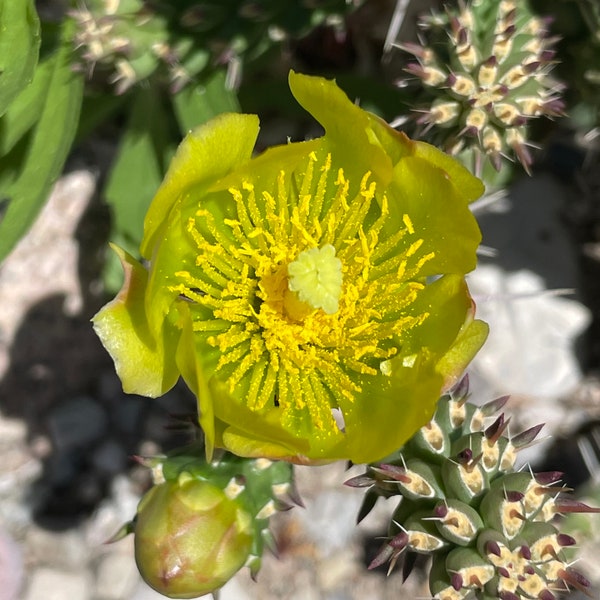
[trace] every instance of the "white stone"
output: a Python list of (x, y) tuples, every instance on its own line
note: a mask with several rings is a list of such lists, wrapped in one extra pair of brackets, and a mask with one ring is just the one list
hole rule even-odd
[(88, 600), (90, 597), (91, 586), (90, 577), (85, 573), (72, 573), (54, 570), (47, 568), (40, 568), (34, 572), (30, 579), (30, 584), (24, 596), (23, 600)]
[(95, 597), (99, 600), (120, 600), (129, 598), (137, 585), (139, 581), (140, 577), (132, 554), (123, 552), (112, 552), (103, 557), (99, 565), (96, 582)]
[(349, 545), (353, 537), (357, 532), (355, 525), (356, 516), (363, 498), (360, 494), (345, 493), (344, 491), (329, 491), (318, 494), (307, 506), (305, 510), (300, 510), (294, 513), (294, 518), (301, 522), (308, 537), (318, 549), (322, 557), (326, 557), (333, 553), (345, 548)]
[(86, 568), (90, 555), (90, 550), (80, 530), (72, 529), (60, 532), (48, 530), (32, 525), (28, 531), (25, 542), (29, 560), (36, 564), (72, 571), (79, 571)]
[[(252, 587), (246, 588), (244, 586), (243, 577), (235, 576), (224, 586), (219, 591), (219, 600), (251, 600), (256, 597), (256, 596), (248, 592), (252, 592)], [(250, 582), (251, 587), (255, 582)], [(210, 596), (206, 597), (210, 599)]]
[(108, 422), (107, 415), (101, 406), (91, 398), (86, 396), (81, 396), (69, 400), (59, 405), (53, 410), (48, 419), (48, 425), (55, 447), (61, 450), (82, 447), (92, 444), (102, 436), (106, 429)]
[(57, 294), (65, 294), (65, 310), (72, 315), (80, 309), (82, 302), (78, 279), (78, 243), (74, 235), (78, 223), (95, 189), (95, 178), (89, 171), (75, 171), (61, 178), (56, 185), (50, 197), (30, 231), (22, 238), (13, 251), (3, 262), (0, 272), (0, 351), (0, 380), (9, 366), (9, 347), (29, 308), (44, 298)]
[(147, 585), (144, 581), (140, 580), (137, 586), (131, 596), (129, 600), (165, 600), (165, 596), (155, 591)]
[(484, 346), (473, 362), (472, 370), (486, 381), (494, 393), (509, 393), (549, 399), (555, 399), (570, 393), (581, 380), (582, 375), (574, 355), (574, 342), (591, 320), (589, 310), (579, 303), (567, 297), (555, 295), (546, 290), (542, 278), (530, 271), (506, 272), (496, 265), (481, 265), (468, 278), (470, 290), (477, 304), (477, 317), (487, 322), (490, 327), (490, 334)]
[(23, 565), (22, 548), (5, 532), (0, 529), (0, 598), (3, 600), (17, 600), (19, 591), (22, 585), (24, 572)]

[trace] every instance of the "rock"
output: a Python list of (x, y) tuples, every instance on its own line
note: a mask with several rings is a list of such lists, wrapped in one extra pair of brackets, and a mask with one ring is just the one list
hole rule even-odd
[(86, 573), (73, 573), (58, 571), (47, 568), (40, 568), (33, 573), (31, 577), (29, 586), (22, 600), (89, 600), (91, 597), (91, 577)]
[(120, 472), (124, 471), (128, 464), (128, 457), (122, 445), (116, 439), (108, 439), (104, 441), (94, 450), (91, 461), (93, 466), (100, 474), (112, 476)]
[[(89, 547), (97, 547), (103, 544), (115, 534), (123, 524), (130, 521), (135, 516), (140, 494), (136, 492), (135, 487), (125, 475), (117, 475), (111, 484), (111, 496), (103, 500), (93, 515), (85, 525), (85, 534), (86, 542)], [(128, 542), (118, 542), (122, 545)], [(134, 538), (126, 538), (131, 541)]]
[(6, 532), (0, 530), (0, 597), (4, 600), (18, 600), (18, 594), (23, 582), (23, 578), (24, 570), (23, 566), (22, 549)]
[(133, 556), (131, 552), (113, 551), (102, 558), (98, 568), (97, 575), (95, 593), (95, 600), (121, 600), (130, 598), (139, 581), (140, 577)]
[(27, 550), (28, 560), (36, 564), (61, 570), (74, 571), (80, 571), (85, 570), (91, 554), (91, 548), (86, 545), (82, 532), (77, 529), (71, 529), (61, 532), (48, 530), (32, 525), (27, 533), (25, 544)]
[(86, 396), (81, 396), (64, 402), (53, 409), (48, 419), (48, 425), (55, 447), (59, 450), (64, 450), (89, 446), (102, 437), (106, 430), (108, 422), (107, 415), (100, 405), (91, 398)]
[(325, 558), (338, 551), (348, 546), (351, 540), (357, 533), (355, 526), (356, 516), (363, 497), (359, 494), (346, 493), (342, 491), (329, 491), (321, 493), (307, 505), (306, 510), (298, 511), (293, 516), (301, 522), (307, 536), (314, 544), (317, 551), (321, 557)]
[(151, 588), (144, 582), (140, 580), (129, 600), (165, 600), (165, 596), (155, 591)]
[(508, 272), (495, 265), (481, 265), (468, 278), (470, 290), (477, 304), (477, 316), (490, 325), (490, 334), (483, 348), (473, 362), (473, 369), (486, 380), (495, 393), (517, 394), (549, 399), (555, 399), (570, 393), (581, 380), (582, 376), (574, 351), (575, 341), (590, 321), (589, 311), (578, 302), (567, 297), (556, 295), (547, 290), (541, 277), (528, 270)]

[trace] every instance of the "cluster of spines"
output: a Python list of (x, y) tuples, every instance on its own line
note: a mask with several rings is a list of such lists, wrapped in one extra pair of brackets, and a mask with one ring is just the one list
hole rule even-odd
[(555, 594), (573, 587), (589, 594), (590, 583), (568, 563), (563, 549), (574, 544), (575, 540), (557, 529), (554, 516), (567, 513), (598, 511), (565, 495), (569, 490), (560, 485), (561, 472), (535, 473), (525, 469), (516, 472), (514, 467), (518, 451), (533, 443), (543, 426), (536, 426), (512, 437), (505, 435), (508, 423), (503, 413), (496, 416), (509, 398), (503, 397), (478, 407), (467, 402), (468, 380), (464, 379), (453, 392), (441, 398), (435, 416), (400, 451), (382, 463), (370, 465), (365, 474), (351, 479), (346, 485), (368, 488), (359, 516), (359, 521), (368, 514), (379, 497), (400, 496), (400, 501), (392, 516), (387, 539), (369, 566), (375, 568), (389, 562), (389, 573), (398, 562), (402, 562), (404, 578), (409, 575), (418, 554), (432, 555), (433, 560), (429, 579), (431, 593), (436, 600), (460, 600), (469, 596), (484, 598), (553, 600)]
[(548, 37), (546, 23), (531, 13), (524, 2), (513, 0), (473, 0), (467, 4), (460, 0), (457, 9), (447, 9), (445, 14), (434, 14), (420, 19), (420, 25), (427, 39), (420, 44), (402, 43), (397, 46), (413, 55), (418, 61), (407, 65), (406, 71), (419, 79), (428, 102), (427, 107), (417, 107), (417, 121), (425, 133), (430, 131), (434, 141), (442, 145), (453, 154), (474, 149), (478, 158), (487, 157), (496, 170), (500, 170), (503, 157), (515, 156), (528, 172), (532, 163), (526, 125), (529, 120), (541, 116), (555, 117), (563, 114), (563, 103), (560, 98), (561, 86), (548, 76), (555, 60), (554, 39)]
[(291, 37), (304, 35), (320, 23), (327, 22), (343, 27), (342, 15), (352, 7), (352, 3), (341, 0), (318, 1), (298, 0), (283, 3), (278, 0), (256, 1), (213, 0), (202, 2), (189, 0), (174, 7), (172, 3), (161, 0), (150, 3), (143, 0), (90, 0), (82, 6), (68, 12), (78, 27), (74, 40), (82, 60), (81, 68), (88, 71), (109, 70), (108, 82), (115, 85), (116, 94), (122, 94), (139, 82), (157, 75), (167, 80), (171, 92), (176, 93), (203, 73), (220, 66), (227, 66), (231, 79), (237, 79), (242, 63), (259, 58), (264, 52)]

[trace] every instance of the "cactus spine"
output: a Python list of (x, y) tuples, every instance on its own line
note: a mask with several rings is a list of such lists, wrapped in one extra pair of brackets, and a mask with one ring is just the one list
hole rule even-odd
[(565, 496), (566, 489), (560, 485), (561, 472), (535, 473), (526, 469), (515, 470), (516, 453), (534, 441), (542, 426), (537, 426), (512, 437), (505, 435), (508, 421), (500, 411), (507, 400), (505, 396), (479, 407), (467, 402), (468, 381), (464, 380), (453, 392), (441, 398), (433, 418), (401, 449), (383, 462), (368, 466), (366, 473), (348, 481), (346, 485), (368, 488), (359, 517), (359, 521), (370, 511), (379, 497), (400, 497), (389, 526), (389, 537), (371, 563), (370, 569), (388, 563), (390, 572), (399, 560), (404, 562), (404, 576), (409, 575), (416, 554), (432, 555), (432, 563), (429, 580), (430, 590), (435, 600), (459, 600), (471, 595), (479, 599), (500, 598), (504, 600), (536, 599), (553, 600), (556, 592), (573, 587), (588, 593), (590, 583), (567, 562), (564, 548), (575, 544), (574, 538), (560, 532), (555, 521), (555, 515), (573, 512), (595, 512), (599, 511)]
[(417, 121), (425, 132), (430, 132), (433, 141), (454, 154), (475, 153), (477, 174), (481, 174), (481, 159), (487, 157), (496, 170), (500, 170), (503, 157), (515, 156), (528, 172), (532, 161), (527, 134), (527, 121), (540, 116), (557, 116), (563, 113), (563, 104), (559, 96), (560, 86), (549, 77), (555, 54), (552, 48), (554, 41), (548, 37), (545, 22), (531, 13), (526, 3), (513, 0), (473, 0), (467, 3), (460, 0), (456, 9), (448, 8), (444, 14), (437, 13), (421, 18), (419, 23), (425, 39), (422, 44), (402, 43), (397, 46), (416, 57), (416, 62), (408, 64), (405, 71), (422, 82), (423, 104), (416, 107)]

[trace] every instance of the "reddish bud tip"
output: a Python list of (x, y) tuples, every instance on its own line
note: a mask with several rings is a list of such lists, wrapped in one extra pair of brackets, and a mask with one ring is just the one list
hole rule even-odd
[(504, 496), (505, 494), (505, 499), (509, 502), (514, 503), (519, 502), (524, 499), (524, 494), (521, 492), (514, 490), (506, 490)]
[(396, 465), (388, 464), (382, 464), (377, 467), (372, 469), (384, 476), (392, 479), (407, 484), (411, 482), (411, 478), (407, 473), (406, 469), (403, 468)]
[(500, 566), (496, 568), (498, 573), (501, 577), (510, 578), (510, 572), (504, 567)]
[(351, 478), (344, 482), (345, 486), (358, 488), (371, 487), (375, 483), (374, 479), (367, 475), (361, 475)]
[(531, 74), (538, 70), (540, 66), (540, 61), (533, 61), (522, 65), (523, 69), (526, 74)]
[(542, 590), (538, 596), (538, 600), (556, 600), (556, 598), (553, 593), (550, 590), (546, 589)]
[(504, 414), (500, 414), (496, 421), (485, 430), (484, 434), (489, 441), (494, 444), (500, 439), (508, 426), (510, 418), (505, 420)]
[(543, 62), (549, 62), (553, 60), (556, 55), (556, 51), (552, 50), (544, 50), (540, 55), (540, 60)]
[(539, 484), (545, 486), (554, 484), (561, 480), (565, 473), (558, 471), (550, 471), (548, 472), (543, 472), (534, 474), (535, 481)]
[(586, 578), (579, 572), (569, 568), (559, 570), (558, 574), (560, 578), (562, 578), (565, 583), (574, 587), (585, 594), (589, 595), (589, 591), (591, 587), (590, 581)]
[(483, 405), (480, 409), (484, 416), (490, 416), (495, 413), (501, 410), (506, 404), (510, 397), (509, 395), (505, 395), (495, 399)]
[(571, 536), (563, 533), (559, 533), (557, 536), (557, 542), (560, 546), (564, 547), (568, 546), (572, 546), (576, 544), (576, 539)]
[(453, 573), (450, 578), (452, 587), (454, 588), (454, 590), (458, 592), (463, 586), (463, 577), (458, 573)]
[(526, 560), (530, 560), (531, 558), (531, 551), (528, 545), (522, 545), (520, 549), (520, 556)]
[(522, 600), (519, 598), (521, 597), (516, 594), (512, 592), (505, 590), (504, 591), (500, 591), (498, 594), (498, 598), (500, 598), (500, 600)]
[(487, 554), (492, 554), (498, 557), (501, 557), (501, 550), (499, 545), (496, 541), (492, 540), (489, 540), (485, 545), (485, 550)]
[(368, 566), (368, 570), (374, 569), (382, 565), (388, 561), (392, 556), (394, 552), (393, 548), (387, 543), (385, 543), (375, 557)]
[(532, 443), (535, 439), (544, 426), (546, 424), (540, 424), (526, 430), (515, 436), (511, 440), (512, 445), (518, 450), (523, 448)]
[(456, 457), (457, 462), (462, 465), (466, 465), (471, 461), (473, 457), (473, 453), (471, 449), (467, 448), (457, 454)]
[(459, 400), (464, 398), (467, 396), (469, 389), (469, 377), (467, 373), (451, 391), (451, 395), (454, 400)]
[(409, 541), (409, 537), (407, 533), (402, 531), (389, 541), (389, 544), (390, 547), (397, 551), (405, 548)]
[(560, 513), (600, 513), (600, 508), (594, 508), (582, 502), (566, 497), (561, 497), (556, 499), (554, 504), (555, 512)]

